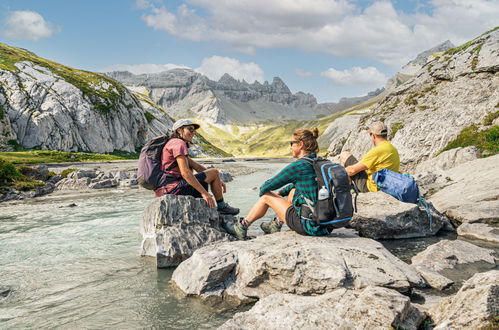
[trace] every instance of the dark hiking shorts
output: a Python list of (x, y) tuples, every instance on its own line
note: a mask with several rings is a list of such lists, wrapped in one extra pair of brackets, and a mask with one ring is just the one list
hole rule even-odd
[[(367, 187), (367, 175), (366, 171), (362, 171), (352, 176), (351, 177), (351, 178), (353, 182), (359, 191), (363, 193), (369, 192), (368, 188)], [(359, 161), (352, 155), (348, 157), (348, 158), (345, 162), (344, 166), (346, 167), (348, 166), (355, 165)]]
[(323, 226), (319, 226), (313, 222), (309, 220), (301, 218), (298, 214), (297, 210), (294, 206), (290, 206), (286, 211), (285, 220), (288, 227), (292, 230), (302, 235), (313, 236), (321, 236), (328, 235), (331, 231), (332, 228), (327, 228)]
[[(192, 196), (196, 198), (201, 198), (201, 194), (193, 187), (189, 184), (188, 184), (186, 180), (182, 178), (180, 181), (179, 185), (173, 190), (168, 194), (179, 195), (188, 195)], [(194, 175), (201, 185), (208, 191), (208, 183), (205, 182), (206, 178), (206, 174), (203, 172)]]

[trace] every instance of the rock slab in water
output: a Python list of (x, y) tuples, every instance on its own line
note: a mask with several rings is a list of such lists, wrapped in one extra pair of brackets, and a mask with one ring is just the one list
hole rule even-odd
[(141, 255), (157, 257), (157, 264), (159, 268), (175, 266), (191, 256), (195, 250), (211, 243), (221, 241), (228, 241), (234, 239), (221, 228), (222, 221), (235, 221), (235, 217), (227, 216), (220, 216), (216, 210), (208, 207), (204, 200), (188, 196), (181, 196), (165, 195), (154, 200), (145, 210), (142, 218), (140, 230), (143, 236)]
[(379, 287), (368, 287), (362, 290), (351, 290), (342, 288), (319, 296), (299, 296), (291, 294), (273, 294), (258, 301), (252, 309), (243, 313), (237, 313), (234, 317), (219, 328), (224, 330), (235, 329), (379, 329), (417, 329), (426, 316), (410, 303), (409, 298), (393, 290)]
[[(453, 284), (453, 280), (443, 275), (442, 272), (454, 269), (456, 266), (461, 265), (471, 264), (479, 262), (489, 265), (489, 269), (495, 267), (497, 259), (495, 252), (492, 250), (479, 247), (467, 242), (460, 240), (448, 241), (450, 240), (444, 240), (432, 245), (412, 258), (412, 264), (428, 283), (431, 287), (442, 290)], [(465, 272), (460, 272), (461, 275), (465, 275)]]
[(430, 311), (433, 320), (436, 325), (435, 330), (450, 329), (496, 329), (497, 325), (497, 318), (499, 314), (499, 270), (493, 270), (483, 273), (478, 273), (468, 280), (464, 284), (457, 294), (441, 301), (437, 308)]
[(490, 225), (482, 223), (464, 223), (458, 227), (457, 231), (458, 235), (469, 238), (487, 241), (499, 244), (499, 227), (496, 225)]
[(223, 300), (233, 303), (244, 303), (276, 293), (290, 293), (302, 295), (316, 295), (325, 293), (341, 287), (363, 288), (369, 286), (381, 286), (407, 292), (411, 287), (424, 285), (424, 281), (413, 267), (395, 257), (379, 243), (370, 239), (341, 234), (324, 237), (302, 236), (290, 231), (257, 237), (249, 241), (224, 242), (199, 249), (188, 259), (180, 264), (173, 273), (172, 279), (181, 290), (188, 295), (198, 296), (205, 300), (216, 302)]
[(357, 213), (355, 213), (350, 225), (357, 230), (361, 236), (377, 239), (396, 239), (433, 236), (448, 222), (444, 217), (429, 204), (431, 215), (432, 213), (431, 227), (430, 224), (430, 218), (424, 209), (420, 209), (416, 204), (404, 203), (383, 192), (360, 193), (357, 200)]

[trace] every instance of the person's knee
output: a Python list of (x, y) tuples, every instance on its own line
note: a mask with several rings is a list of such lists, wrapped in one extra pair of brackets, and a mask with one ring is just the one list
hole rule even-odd
[(207, 177), (206, 179), (209, 183), (210, 182), (220, 179), (220, 177), (219, 170), (215, 168), (210, 168), (204, 171)]
[(352, 157), (352, 153), (348, 151), (345, 151), (340, 154), (340, 164), (345, 164), (345, 163), (348, 159), (351, 155)]

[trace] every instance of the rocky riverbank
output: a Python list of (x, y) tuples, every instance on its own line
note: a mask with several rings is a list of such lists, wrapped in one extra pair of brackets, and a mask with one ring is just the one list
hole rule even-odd
[[(419, 177), (421, 188), (426, 191), (430, 205), (431, 219), (426, 211), (412, 204), (402, 203), (381, 192), (360, 194), (358, 205), (359, 210), (352, 222), (352, 229), (340, 229), (325, 237), (301, 236), (289, 230), (244, 241), (236, 241), (224, 232), (222, 222), (235, 221), (233, 217), (222, 217), (192, 197), (164, 196), (149, 205), (142, 218), (143, 255), (156, 257), (158, 267), (176, 267), (171, 280), (184, 295), (198, 298), (206, 304), (222, 309), (256, 303), (250, 310), (237, 314), (223, 325), (221, 329), (239, 329), (262, 328), (268, 329), (367, 328), (395, 328), (414, 329), (431, 326), (439, 329), (450, 328), (476, 328), (497, 326), (499, 287), (497, 281), (498, 247), (486, 247), (497, 238), (499, 209), (496, 205), (497, 183), (489, 181), (484, 185), (486, 177), (491, 177), (499, 156), (469, 160), (445, 170), (438, 167)], [(406, 239), (432, 236), (443, 232), (457, 230), (458, 235), (487, 241), (443, 240), (427, 247), (405, 262), (386, 249), (377, 239)], [(469, 222), (462, 214), (470, 214), (473, 208), (483, 206), (482, 202), (489, 203)], [(476, 225), (481, 234), (474, 234), (470, 225)], [(435, 176), (435, 180), (424, 180), (428, 175)], [(471, 192), (458, 195), (458, 190)], [(473, 306), (473, 299), (480, 305)]]

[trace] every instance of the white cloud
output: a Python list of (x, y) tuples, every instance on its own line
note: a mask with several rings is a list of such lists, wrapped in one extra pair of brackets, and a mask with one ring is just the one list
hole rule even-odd
[(368, 89), (380, 87), (386, 85), (387, 77), (375, 67), (368, 67), (364, 68), (358, 67), (353, 67), (353, 68), (340, 71), (333, 68), (329, 68), (329, 69), (321, 73), (320, 75), (328, 78), (333, 81), (335, 85), (350, 87), (357, 87), (363, 89)]
[(32, 11), (14, 11), (4, 20), (4, 30), (2, 34), (7, 38), (12, 39), (20, 39), (36, 41), (40, 40), (40, 39), (49, 37), (60, 29), (56, 27), (51, 23), (46, 21), (39, 13)]
[(300, 68), (296, 68), (298, 69), (295, 69), (295, 73), (297, 76), (304, 77), (309, 77), (313, 75), (312, 73), (304, 70)]
[(189, 67), (181, 65), (172, 64), (138, 64), (134, 65), (118, 64), (112, 65), (99, 70), (99, 72), (123, 71), (128, 71), (134, 74), (142, 74), (157, 73), (177, 68), (189, 68)]
[(188, 5), (183, 4), (173, 11), (161, 6), (152, 6), (142, 18), (148, 26), (188, 40), (199, 41), (212, 40), (226, 42), (232, 49), (250, 54), (259, 48), (293, 48), (307, 51), (322, 52), (338, 56), (365, 58), (371, 58), (396, 67), (400, 67), (420, 52), (448, 39), (458, 44), (470, 39), (497, 25), (499, 14), (499, 2), (495, 0), (432, 0), (429, 4), (430, 15), (420, 12), (408, 14), (396, 10), (391, 1), (385, 0), (372, 1), (367, 8), (360, 8), (356, 0), (244, 0), (236, 1), (214, 0), (187, 0)]
[(194, 70), (205, 75), (212, 80), (218, 80), (226, 73), (238, 80), (244, 80), (252, 84), (256, 80), (263, 83), (264, 81), (264, 72), (258, 65), (252, 62), (248, 63), (242, 63), (235, 59), (227, 57), (213, 56), (208, 58), (204, 58), (200, 67)]

